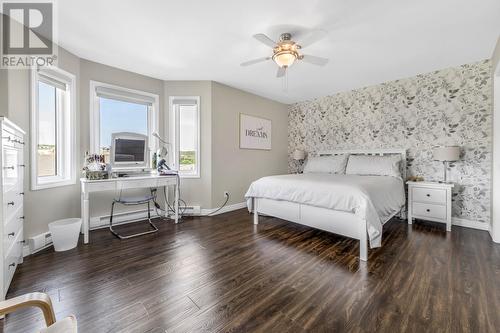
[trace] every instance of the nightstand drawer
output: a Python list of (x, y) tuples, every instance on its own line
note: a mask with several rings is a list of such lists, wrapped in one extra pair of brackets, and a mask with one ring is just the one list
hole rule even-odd
[(445, 205), (447, 199), (446, 194), (446, 190), (442, 189), (435, 189), (419, 187), (412, 188), (412, 193), (413, 201), (416, 202), (428, 203), (437, 204), (441, 204)]
[(447, 208), (446, 206), (414, 202), (412, 206), (413, 216), (416, 217), (435, 219), (446, 220), (447, 216)]

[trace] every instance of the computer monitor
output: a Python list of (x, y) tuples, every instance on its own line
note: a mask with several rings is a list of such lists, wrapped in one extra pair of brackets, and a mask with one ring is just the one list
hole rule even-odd
[(128, 171), (139, 170), (149, 168), (148, 137), (142, 134), (125, 132), (118, 133), (113, 133), (112, 136), (110, 156), (110, 162), (112, 170), (116, 171), (119, 170)]

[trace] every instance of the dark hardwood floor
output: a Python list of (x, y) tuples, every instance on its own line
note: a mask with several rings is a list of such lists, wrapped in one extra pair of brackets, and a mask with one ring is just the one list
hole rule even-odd
[[(121, 241), (112, 236), (107, 229), (91, 232), (92, 243), (67, 252), (56, 253), (48, 249), (27, 258), (16, 273), (8, 297), (34, 291), (46, 291), (52, 298), (58, 319), (72, 313), (78, 318), (79, 332), (266, 332), (494, 332), (500, 330), (500, 246), (493, 244), (487, 232), (455, 227), (448, 234), (443, 225), (421, 222), (410, 226), (396, 218), (384, 226), (383, 247), (370, 251), (368, 263), (358, 262), (358, 241), (272, 218), (262, 218), (258, 226), (252, 225), (252, 217), (243, 209), (214, 217), (188, 218), (178, 225), (158, 220), (160, 232), (135, 239)], [(8, 316), (3, 322), (4, 332), (31, 332), (44, 325), (41, 313), (35, 310), (26, 310)], [(136, 224), (121, 227), (130, 231), (140, 227)]]

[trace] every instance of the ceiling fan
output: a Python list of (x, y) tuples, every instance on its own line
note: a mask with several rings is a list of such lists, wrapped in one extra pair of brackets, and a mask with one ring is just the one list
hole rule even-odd
[(278, 78), (285, 76), (287, 69), (297, 61), (303, 61), (314, 65), (323, 66), (327, 64), (329, 60), (325, 58), (299, 53), (302, 48), (308, 46), (319, 39), (326, 34), (323, 30), (317, 30), (308, 35), (304, 41), (300, 44), (292, 40), (292, 35), (289, 33), (283, 33), (281, 34), (278, 42), (276, 42), (264, 34), (260, 33), (253, 36), (256, 39), (264, 44), (273, 48), (273, 55), (271, 56), (259, 58), (241, 63), (241, 66), (247, 66), (270, 60), (273, 60), (279, 67), (277, 73)]

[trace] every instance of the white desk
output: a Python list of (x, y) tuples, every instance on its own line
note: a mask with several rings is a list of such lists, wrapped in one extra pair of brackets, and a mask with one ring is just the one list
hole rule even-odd
[[(178, 208), (179, 190), (178, 177), (175, 175), (162, 176), (156, 175), (148, 175), (150, 176), (128, 177), (114, 178), (102, 180), (89, 180), (85, 178), (80, 178), (81, 186), (81, 201), (82, 223), (82, 231), (84, 235), (84, 242), (85, 244), (89, 243), (90, 215), (89, 209), (90, 209), (89, 201), (90, 193), (106, 191), (116, 191), (128, 189), (149, 188), (155, 188), (167, 186), (175, 186), (174, 191), (175, 195), (174, 202), (174, 217), (175, 223), (178, 223), (178, 216), (179, 206)], [(166, 203), (167, 199), (165, 197), (165, 211), (168, 212), (168, 207)]]

